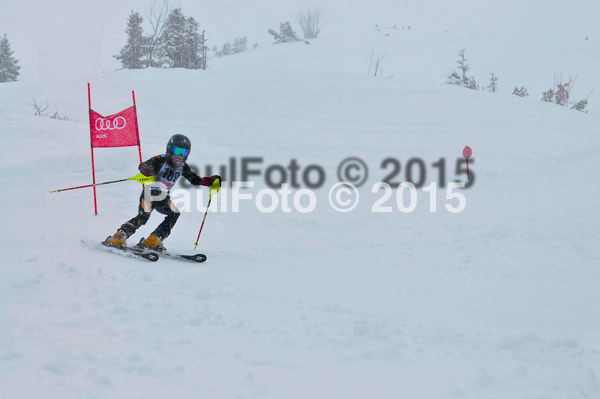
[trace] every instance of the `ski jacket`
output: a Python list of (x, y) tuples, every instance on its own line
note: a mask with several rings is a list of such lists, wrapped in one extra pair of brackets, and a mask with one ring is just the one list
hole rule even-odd
[(146, 161), (141, 163), (138, 168), (143, 175), (148, 176), (157, 175), (157, 180), (150, 187), (158, 189), (162, 191), (170, 191), (177, 181), (179, 177), (183, 176), (185, 178), (193, 185), (210, 185), (206, 179), (201, 177), (194, 173), (185, 161), (180, 167), (172, 167), (166, 160), (166, 156), (163, 154), (151, 158)]

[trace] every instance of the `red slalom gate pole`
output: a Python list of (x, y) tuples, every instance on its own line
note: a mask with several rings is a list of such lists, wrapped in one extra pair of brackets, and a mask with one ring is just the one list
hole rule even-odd
[(467, 174), (468, 180), (470, 180), (470, 176), (469, 169), (468, 159), (467, 158), (466, 166), (467, 170)]
[(143, 161), (142, 158), (141, 149), (141, 145), (139, 133), (139, 129), (137, 111), (136, 101), (135, 97), (135, 93), (132, 89), (132, 94), (134, 110), (135, 114), (136, 128), (137, 142), (139, 154), (140, 163), (144, 162)]
[(469, 167), (469, 159), (472, 155), (472, 150), (469, 146), (465, 146), (463, 150), (463, 155), (466, 160), (467, 175), (468, 179), (469, 180), (470, 180)]
[[(97, 201), (95, 183), (96, 185), (95, 178), (95, 171), (94, 160), (93, 143), (90, 135), (91, 148), (91, 160), (92, 164), (93, 184), (94, 207), (95, 215), (98, 215), (97, 208)], [(90, 133), (91, 135), (92, 129), (92, 117), (91, 102), (90, 83), (88, 83), (88, 101), (89, 113), (90, 129)]]

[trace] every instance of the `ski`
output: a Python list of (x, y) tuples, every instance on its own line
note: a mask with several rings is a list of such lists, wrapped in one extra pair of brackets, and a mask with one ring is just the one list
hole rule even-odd
[(199, 263), (205, 262), (207, 259), (207, 255), (199, 253), (191, 255), (174, 253), (170, 252), (156, 252), (151, 250), (139, 248), (130, 248), (134, 251), (138, 251), (138, 254), (150, 255), (154, 255), (158, 257), (167, 257), (167, 258), (183, 260)]
[(200, 263), (204, 262), (207, 260), (207, 256), (204, 254), (198, 253), (200, 254), (189, 255), (166, 252), (164, 253), (160, 253), (159, 256), (165, 256), (174, 259), (178, 259), (190, 261)]
[(139, 251), (135, 248), (129, 247), (114, 247), (109, 245), (103, 244), (102, 244), (104, 247), (110, 250), (122, 251), (128, 253), (135, 255), (135, 256), (143, 258), (153, 262), (159, 261), (159, 257), (156, 253), (150, 252)]
[(199, 263), (205, 262), (207, 259), (207, 255), (200, 253), (191, 255), (175, 253), (167, 251), (164, 252), (154, 251), (144, 247), (141, 247), (141, 243), (145, 240), (142, 238), (136, 247), (131, 248), (132, 251), (136, 251), (141, 254), (151, 254), (155, 255), (159, 257), (167, 257), (167, 258), (183, 260)]
[(156, 253), (147, 253), (139, 251), (134, 248), (130, 247), (116, 247), (104, 244), (105, 243), (95, 244), (91, 244), (81, 239), (81, 243), (85, 246), (101, 250), (122, 256), (126, 256), (134, 258), (142, 258), (154, 262), (158, 261), (159, 257)]

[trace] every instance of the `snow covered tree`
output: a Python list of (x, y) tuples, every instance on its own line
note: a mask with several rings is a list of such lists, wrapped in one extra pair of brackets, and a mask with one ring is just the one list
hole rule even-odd
[(11, 46), (5, 33), (0, 42), (0, 82), (7, 82), (16, 81), (19, 75), (20, 66), (18, 66), (18, 60), (13, 57), (13, 51), (11, 50)]
[(467, 72), (471, 69), (466, 60), (465, 53), (466, 49), (461, 49), (458, 54), (459, 59), (457, 61), (459, 71), (455, 71), (450, 74), (447, 78), (447, 83), (461, 86), (474, 89), (477, 87), (476, 83), (473, 77), (468, 77)]
[(476, 82), (476, 81), (473, 76), (468, 79), (467, 85), (466, 87), (473, 90), (479, 90), (479, 86)]
[(214, 55), (218, 57), (230, 55), (231, 53), (231, 46), (229, 42), (226, 42), (222, 47), (220, 51), (217, 46), (213, 46), (213, 49)]
[(554, 90), (552, 89), (547, 90), (549, 91), (543, 92), (543, 94), (542, 101), (547, 102), (553, 102), (554, 96)]
[(574, 109), (578, 111), (587, 113), (588, 112), (584, 110), (588, 103), (587, 99), (583, 99), (585, 100), (582, 100), (573, 105), (574, 106), (570, 109)]
[(221, 51), (221, 55), (224, 56), (232, 54), (232, 51), (231, 44), (228, 42), (224, 44), (223, 47)]
[(515, 87), (512, 94), (521, 97), (527, 97), (529, 96), (528, 92), (526, 88), (522, 86), (521, 88)]
[(498, 78), (492, 73), (490, 73), (490, 83), (487, 88), (489, 92), (496, 92), (497, 90), (497, 84)]
[(469, 78), (467, 77), (467, 73), (470, 69), (470, 67), (467, 63), (466, 56), (465, 58), (465, 53), (466, 49), (461, 49), (458, 54), (459, 58), (457, 62), (458, 64), (458, 68), (461, 72), (461, 79), (464, 86), (467, 87), (469, 84)]
[(244, 37), (242, 38), (238, 38), (234, 39), (234, 42), (232, 48), (232, 52), (233, 54), (242, 52), (247, 51), (248, 47), (247, 46), (247, 39), (248, 38)]
[(185, 63), (184, 68), (191, 69), (206, 69), (206, 51), (204, 30), (201, 34), (199, 32), (198, 34), (199, 24), (193, 17), (187, 17), (185, 27), (186, 40), (184, 50), (184, 57)]
[(448, 84), (457, 85), (462, 85), (462, 79), (457, 71), (453, 71), (447, 78), (447, 82)]
[(247, 41), (247, 37), (241, 38), (235, 38), (233, 44), (229, 42), (225, 43), (220, 51), (215, 45), (213, 48), (214, 55), (218, 57), (225, 56), (238, 53), (243, 52), (248, 50)]
[(143, 19), (138, 12), (132, 10), (128, 19), (126, 31), (128, 37), (126, 45), (120, 50), (120, 54), (115, 56), (114, 57), (121, 62), (122, 67), (128, 69), (140, 69), (147, 66), (145, 58), (147, 53), (147, 46), (148, 40), (144, 37), (142, 25)]
[(286, 21), (287, 22), (281, 22), (279, 32), (269, 29), (268, 32), (273, 36), (275, 40), (274, 44), (293, 42), (300, 41), (296, 33), (293, 29), (290, 22)]
[(186, 43), (186, 18), (183, 14), (181, 8), (175, 9), (168, 15), (164, 31), (159, 44), (161, 54), (168, 67), (175, 68), (179, 68), (184, 67), (184, 50)]
[(198, 33), (199, 24), (194, 18), (183, 15), (180, 7), (171, 11), (166, 22), (164, 31), (159, 44), (164, 63), (169, 67), (174, 68), (206, 69), (206, 49), (204, 32)]

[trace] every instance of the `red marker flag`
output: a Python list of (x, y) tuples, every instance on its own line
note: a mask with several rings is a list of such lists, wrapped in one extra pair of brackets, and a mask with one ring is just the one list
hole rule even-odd
[(91, 143), (92, 147), (116, 147), (135, 146), (139, 144), (139, 139), (136, 112), (135, 106), (133, 106), (116, 114), (108, 116), (103, 116), (96, 112), (90, 109), (90, 127)]
[(469, 146), (465, 146), (462, 153), (463, 153), (463, 155), (466, 160), (467, 174), (468, 180), (470, 180), (469, 169), (468, 159), (472, 156), (472, 150)]

